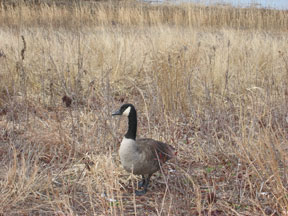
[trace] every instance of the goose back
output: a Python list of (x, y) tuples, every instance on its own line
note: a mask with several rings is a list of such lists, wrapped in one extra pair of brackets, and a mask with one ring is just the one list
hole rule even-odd
[(121, 144), (119, 151), (121, 162), (123, 166), (128, 172), (132, 172), (137, 175), (138, 174), (152, 174), (160, 169), (161, 165), (174, 156), (174, 148), (168, 144), (148, 138), (135, 140), (124, 138)]

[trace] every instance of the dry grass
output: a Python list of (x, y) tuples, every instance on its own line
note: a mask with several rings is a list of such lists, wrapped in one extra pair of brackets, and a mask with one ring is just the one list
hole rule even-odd
[[(33, 7), (22, 4), (15, 7), (2, 5), (0, 31), (0, 214), (7, 215), (136, 215), (287, 215), (288, 198), (287, 194), (288, 114), (288, 61), (287, 12), (282, 11), (250, 9), (239, 9), (227, 7), (205, 7), (193, 5), (165, 6), (140, 5), (132, 2), (115, 4), (99, 3), (86, 3), (57, 6), (42, 5)], [(136, 184), (136, 177), (128, 174), (121, 167), (117, 153), (120, 141), (126, 129), (126, 120), (112, 118), (110, 113), (126, 101), (135, 104), (139, 112), (139, 135), (164, 141), (174, 146), (178, 152), (177, 159), (166, 165), (160, 173), (154, 175), (147, 196), (134, 197), (132, 191)]]
[[(235, 8), (227, 6), (213, 6), (209, 7), (190, 3), (177, 5), (173, 4), (165, 4), (167, 5), (156, 4), (152, 5), (148, 4), (142, 4), (132, 1), (113, 1), (115, 2), (105, 1), (100, 3), (92, 0), (79, 1), (63, 0), (45, 0), (35, 6), (20, 0), (13, 4), (1, 4), (0, 27), (16, 28), (22, 25), (26, 27), (31, 26), (61, 28), (68, 28), (75, 31), (79, 27), (87, 26), (91, 27), (96, 25), (107, 28), (109, 26), (119, 25), (123, 27), (133, 27), (165, 25), (199, 28), (207, 27), (215, 29), (229, 28), (259, 30), (264, 30), (287, 31), (288, 25), (288, 15), (286, 11), (251, 8)], [(29, 0), (24, 1), (29, 3)]]

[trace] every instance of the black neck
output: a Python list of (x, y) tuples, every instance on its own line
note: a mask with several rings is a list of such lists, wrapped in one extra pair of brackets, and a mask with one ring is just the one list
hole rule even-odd
[(128, 117), (128, 130), (126, 134), (125, 133), (125, 138), (132, 139), (136, 140), (137, 126), (137, 115), (136, 110), (132, 108), (130, 111), (130, 113)]

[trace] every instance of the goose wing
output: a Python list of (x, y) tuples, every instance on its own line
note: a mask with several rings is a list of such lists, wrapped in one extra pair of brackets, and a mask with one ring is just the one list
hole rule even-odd
[(136, 141), (139, 151), (143, 152), (146, 156), (147, 159), (151, 159), (155, 161), (161, 161), (159, 162), (164, 163), (168, 160), (172, 158), (175, 154), (174, 152), (175, 150), (171, 145), (158, 141), (152, 139), (146, 138), (142, 139), (137, 139)]

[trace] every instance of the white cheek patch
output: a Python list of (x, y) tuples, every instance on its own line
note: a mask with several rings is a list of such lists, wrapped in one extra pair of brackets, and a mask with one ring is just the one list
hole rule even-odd
[(130, 106), (126, 108), (122, 115), (126, 116), (130, 116), (129, 115), (131, 108)]

